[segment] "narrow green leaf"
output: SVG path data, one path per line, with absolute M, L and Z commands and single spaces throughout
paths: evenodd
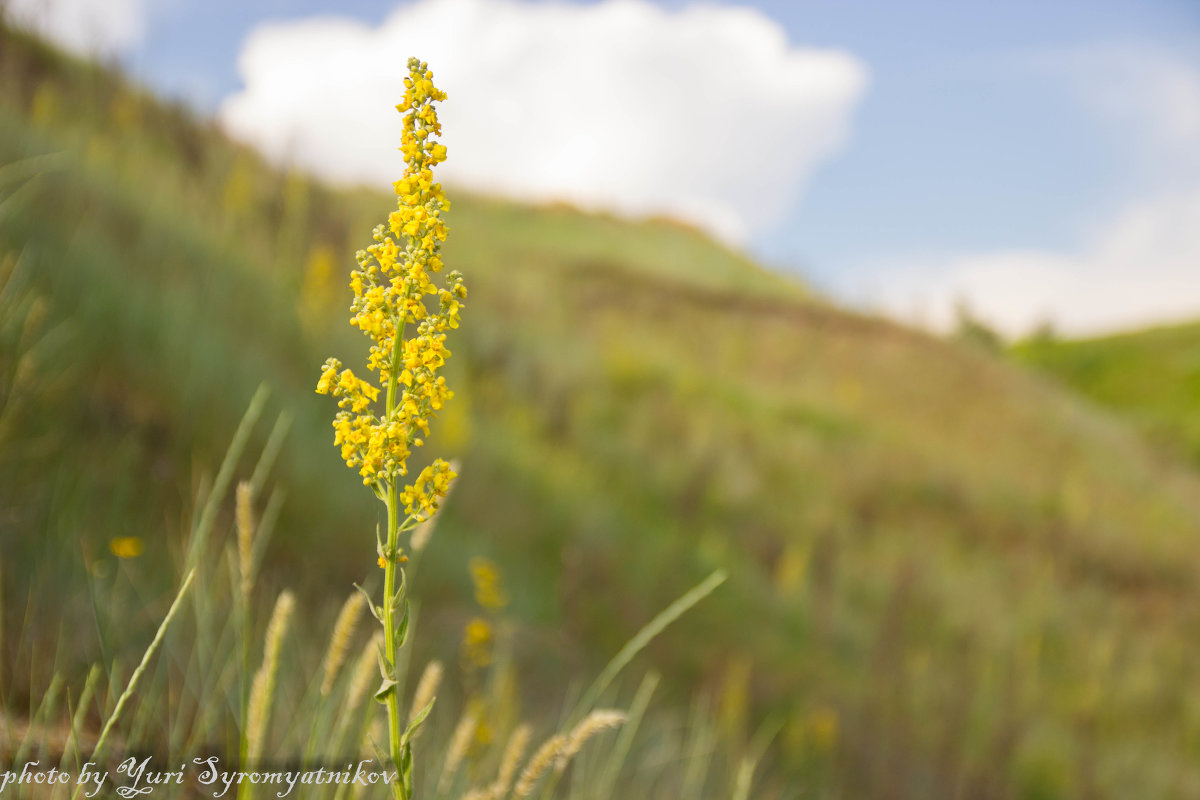
M 406 643 L 409 627 L 409 604 L 406 599 L 402 605 L 402 614 L 396 628 L 396 639 L 397 647 L 401 647 Z
M 353 586 L 365 599 L 367 603 L 367 607 L 378 622 L 383 623 L 381 610 L 375 605 L 371 596 L 365 589 L 355 582 Z
M 413 771 L 413 763 L 411 745 L 406 742 L 402 747 L 401 759 L 402 763 L 400 769 L 403 782 L 405 797 L 412 797 Z
M 401 738 L 401 742 L 406 745 L 411 739 L 425 720 L 431 711 L 436 701 L 436 695 L 425 706 L 421 711 L 417 713 L 408 725 Z

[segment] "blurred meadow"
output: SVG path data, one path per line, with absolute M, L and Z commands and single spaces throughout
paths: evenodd
M 626 711 L 625 725 L 599 735 L 538 794 L 574 798 L 1187 798 L 1200 793 L 1200 328 L 1193 324 L 1083 340 L 1047 333 L 1010 344 L 971 319 L 944 337 L 851 309 L 682 223 L 491 199 L 452 187 L 445 261 L 466 274 L 471 290 L 446 376 L 456 395 L 436 421 L 427 450 L 460 460 L 461 476 L 410 572 L 414 630 L 402 690 L 412 696 L 428 663 L 443 664 L 437 703 L 417 744 L 418 797 L 460 797 L 491 780 L 522 720 L 533 726 L 529 749 L 574 723 L 592 680 L 643 626 L 718 569 L 729 577 L 653 638 L 592 704 Z M 331 403 L 312 391 L 324 357 L 365 350 L 345 320 L 352 255 L 395 201 L 388 194 L 340 188 L 270 163 L 199 113 L 156 97 L 112 68 L 68 55 L 28 33 L 0 26 L 0 747 L 6 764 L 83 762 L 192 566 L 196 575 L 108 746 L 178 761 L 210 752 L 237 763 L 250 681 L 276 642 L 273 706 L 257 734 L 265 763 L 335 763 L 371 756 L 376 660 L 353 582 L 379 588 L 372 537 L 380 509 L 331 445 Z M 238 554 L 238 484 L 246 540 L 254 552 Z

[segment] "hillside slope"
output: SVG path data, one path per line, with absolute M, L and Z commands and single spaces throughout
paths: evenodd
M 653 614 L 716 565 L 730 570 L 731 582 L 653 645 L 647 657 L 667 672 L 677 700 L 697 688 L 715 693 L 730 738 L 771 710 L 782 726 L 772 769 L 805 796 L 967 797 L 1188 796 L 1199 783 L 1200 674 L 1194 553 L 1200 552 L 1200 480 L 1145 448 L 1136 435 L 1053 385 L 998 359 L 828 305 L 694 232 L 667 222 L 630 223 L 559 208 L 531 208 L 455 194 L 447 261 L 465 273 L 472 289 L 449 378 L 458 392 L 427 449 L 463 458 L 463 478 L 421 568 L 422 632 L 451 658 L 470 606 L 466 557 L 486 553 L 499 563 L 511 592 L 517 647 L 533 697 L 561 692 L 561 667 L 592 669 Z M 345 324 L 349 256 L 391 205 L 387 196 L 337 191 L 272 169 L 203 122 L 21 35 L 0 30 L 0 257 L 5 265 L 0 326 L 0 527 L 9 597 L 30 597 L 31 612 L 6 603 L 8 631 L 38 612 L 75 625 L 81 654 L 92 650 L 86 594 L 63 590 L 108 563 L 107 540 L 134 531 L 147 539 L 147 556 L 123 566 L 133 583 L 160 581 L 155 565 L 176 557 L 186 501 L 205 481 L 260 380 L 272 386 L 271 410 L 294 417 L 273 485 L 288 493 L 268 561 L 268 579 L 336 596 L 371 560 L 375 508 L 331 446 L 329 402 L 311 392 L 322 360 L 336 354 L 352 364 L 363 343 Z
M 1189 323 L 1080 340 L 1037 339 L 1020 344 L 1013 350 L 1018 359 L 1053 375 L 1080 393 L 1121 415 L 1172 456 L 1185 458 L 1200 467 L 1200 323 Z

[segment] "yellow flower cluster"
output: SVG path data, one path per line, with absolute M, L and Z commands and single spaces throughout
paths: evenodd
M 372 244 L 355 255 L 360 268 L 352 272 L 350 284 L 353 294 L 351 323 L 372 340 L 367 367 L 378 374 L 380 386 L 387 386 L 385 407 L 381 416 L 375 413 L 380 388 L 360 378 L 334 358 L 325 363 L 316 392 L 341 398 L 334 423 L 335 440 L 347 465 L 358 470 L 365 484 L 396 485 L 397 478 L 407 474 L 407 459 L 429 433 L 429 422 L 453 395 L 439 371 L 451 354 L 446 345 L 446 331 L 459 326 L 461 306 L 467 294 L 461 274 L 452 270 L 440 286 L 433 278 L 444 269 L 439 250 L 448 233 L 441 214 L 450 207 L 440 184 L 433 181 L 432 168 L 446 159 L 446 148 L 434 139 L 442 134 L 434 103 L 446 98 L 432 83 L 432 74 L 424 62 L 410 58 L 404 101 L 396 108 L 405 116 L 401 148 L 407 166 L 403 177 L 394 183 L 398 209 L 389 215 L 388 224 L 375 227 Z M 399 494 L 408 515 L 421 519 L 433 513 L 455 475 L 447 463 L 438 459 Z

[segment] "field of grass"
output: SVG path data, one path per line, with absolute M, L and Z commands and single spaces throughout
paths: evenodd
M 687 228 L 472 197 L 453 191 L 446 259 L 472 287 L 448 376 L 456 392 L 427 449 L 462 459 L 462 478 L 420 563 L 417 663 L 442 658 L 451 692 L 468 697 L 473 679 L 460 654 L 463 625 L 477 613 L 467 561 L 482 555 L 496 564 L 511 597 L 502 624 L 528 714 L 546 720 L 647 620 L 718 567 L 730 580 L 651 644 L 635 666 L 664 676 L 654 699 L 662 727 L 638 751 L 681 781 L 627 796 L 729 796 L 728 784 L 695 776 L 689 765 L 711 760 L 731 775 L 755 731 L 774 731 L 754 797 L 1190 797 L 1200 790 L 1200 669 L 1194 553 L 1200 552 L 1200 476 L 1183 460 L 1165 456 L 1119 418 L 1003 358 L 840 309 Z M 287 662 L 311 673 L 351 581 L 370 579 L 376 509 L 331 445 L 331 403 L 312 392 L 323 359 L 364 350 L 345 322 L 351 256 L 393 202 L 381 193 L 336 190 L 274 169 L 191 114 L 156 101 L 105 69 L 73 61 L 22 35 L 0 29 L 0 542 L 3 558 L 4 699 L 14 714 L 30 714 L 51 683 L 49 664 L 78 686 L 93 662 L 136 662 L 176 588 L 186 541 L 248 402 L 262 382 L 271 392 L 235 475 L 249 480 L 261 449 L 283 443 L 257 494 L 274 531 L 264 553 L 257 619 L 284 585 L 294 590 L 316 635 Z M 211 547 L 229 547 L 234 508 L 222 492 Z M 109 542 L 132 535 L 145 540 L 141 558 L 116 559 Z
M 1189 323 L 1082 340 L 1035 339 L 1018 345 L 1013 351 L 1018 359 L 1053 375 L 1075 390 L 1123 417 L 1171 457 L 1186 459 L 1200 467 L 1200 323 Z

